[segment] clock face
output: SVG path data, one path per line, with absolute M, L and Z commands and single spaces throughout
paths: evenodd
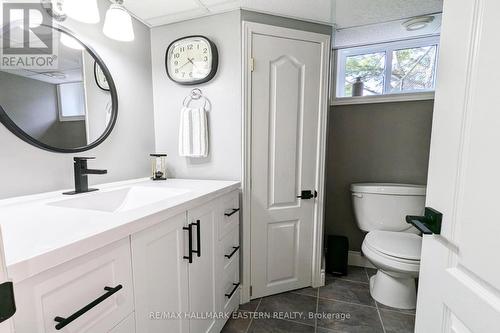
M 172 43 L 167 50 L 166 61 L 167 73 L 172 80 L 181 84 L 197 84 L 209 81 L 216 73 L 218 65 L 218 58 L 217 49 L 214 44 L 204 37 L 198 36 L 193 36 L 180 39 Z

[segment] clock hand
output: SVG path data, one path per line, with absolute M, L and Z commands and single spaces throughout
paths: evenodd
M 193 62 L 194 58 L 190 59 L 188 57 L 188 61 L 191 62 L 192 65 L 196 68 L 198 68 L 198 66 Z
M 186 66 L 187 64 L 192 63 L 192 60 L 188 58 L 188 61 L 177 69 L 180 69 Z

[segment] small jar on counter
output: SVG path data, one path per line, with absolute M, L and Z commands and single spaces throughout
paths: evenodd
M 151 179 L 155 181 L 162 180 L 166 180 L 167 178 L 166 167 L 166 160 L 167 154 L 150 154 L 151 158 L 152 171 L 152 175 Z

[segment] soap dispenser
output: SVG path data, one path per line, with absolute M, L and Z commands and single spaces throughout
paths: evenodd
M 166 180 L 167 178 L 166 167 L 166 160 L 167 154 L 150 154 L 151 160 L 152 170 L 152 174 L 151 179 L 155 181 L 162 180 Z

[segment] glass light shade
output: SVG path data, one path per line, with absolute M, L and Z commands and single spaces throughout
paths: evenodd
M 117 4 L 112 4 L 108 10 L 106 14 L 103 30 L 104 34 L 108 37 L 115 40 L 122 41 L 133 41 L 135 37 L 132 23 L 132 19 L 130 15 L 121 5 Z
M 91 24 L 95 24 L 100 21 L 100 17 L 99 10 L 97 4 L 97 0 L 64 0 L 63 7 L 65 13 L 71 18 L 78 21 L 85 23 Z
M 60 42 L 67 47 L 77 50 L 82 50 L 85 48 L 84 47 L 79 41 L 72 37 L 64 33 L 61 33 L 60 36 Z

